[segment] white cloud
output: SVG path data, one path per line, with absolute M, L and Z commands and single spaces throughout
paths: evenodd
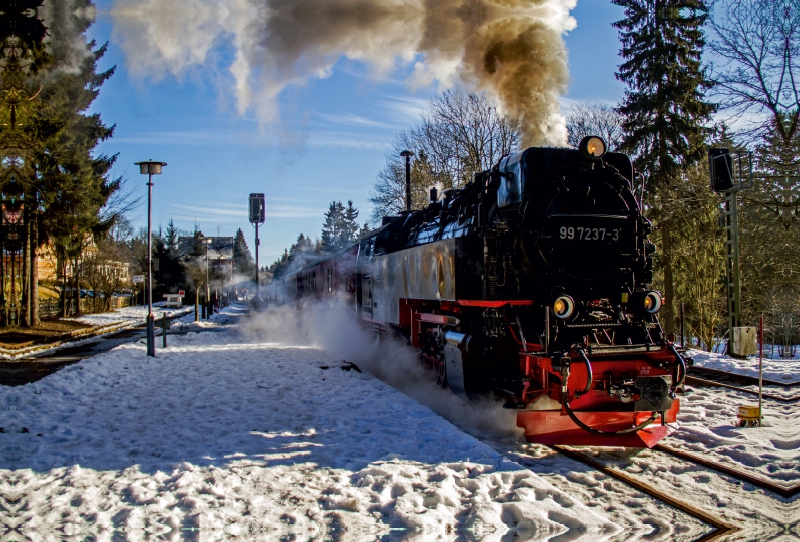
M 331 114 L 323 113 L 318 113 L 318 116 L 331 123 L 340 125 L 359 126 L 366 126 L 386 128 L 393 128 L 394 125 L 350 113 Z

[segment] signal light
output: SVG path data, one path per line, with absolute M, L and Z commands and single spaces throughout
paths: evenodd
M 661 295 L 657 292 L 651 291 L 645 294 L 643 305 L 646 312 L 650 314 L 655 314 L 659 312 L 662 306 L 663 302 Z
M 574 300 L 569 296 L 564 295 L 557 298 L 553 304 L 553 311 L 556 317 L 560 319 L 564 319 L 568 318 L 573 314 L 574 310 Z
M 710 148 L 708 152 L 710 173 L 711 189 L 717 192 L 724 192 L 733 189 L 733 164 L 729 149 L 725 148 Z

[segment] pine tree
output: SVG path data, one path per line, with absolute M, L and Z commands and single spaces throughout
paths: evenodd
M 97 144 L 113 135 L 113 128 L 105 126 L 99 115 L 87 113 L 102 84 L 113 74 L 113 69 L 98 74 L 97 63 L 107 47 L 95 49 L 95 42 L 85 43 L 85 33 L 92 21 L 86 16 L 93 8 L 91 0 L 77 0 L 68 7 L 55 3 L 49 7 L 57 15 L 69 10 L 70 23 L 47 28 L 38 16 L 41 0 L 18 0 L 5 3 L 0 14 L 0 73 L 3 83 L 0 87 L 0 158 L 10 166 L 0 181 L 0 189 L 4 194 L 11 188 L 18 200 L 24 200 L 25 230 L 22 324 L 37 325 L 38 307 L 36 250 L 49 241 L 53 241 L 62 271 L 72 262 L 72 286 L 78 301 L 80 259 L 93 236 L 100 241 L 118 216 L 112 211 L 101 216 L 101 211 L 122 181 L 108 177 L 116 157 L 93 154 Z
M 247 245 L 243 231 L 241 229 L 237 229 L 234 240 L 233 257 L 235 271 L 239 274 L 248 277 L 254 276 L 254 269 L 255 263 Z
M 322 248 L 324 252 L 331 253 L 343 248 L 344 244 L 344 236 L 346 229 L 346 224 L 345 209 L 343 205 L 340 201 L 334 201 L 329 205 L 329 209 L 325 214 L 325 220 L 322 229 Z
M 350 244 L 355 241 L 359 229 L 358 218 L 359 213 L 358 209 L 354 207 L 352 200 L 348 200 L 348 204 L 344 213 L 344 220 L 342 236 L 343 245 L 345 246 Z
M 166 245 L 168 251 L 173 252 L 177 249 L 178 235 L 179 237 L 178 231 L 174 224 L 173 218 L 170 218 L 165 232 L 164 241 Z
M 613 24 L 620 32 L 624 61 L 616 77 L 627 85 L 624 101 L 619 109 L 624 117 L 623 126 L 625 133 L 622 149 L 635 155 L 635 166 L 649 177 L 650 189 L 658 189 L 675 181 L 684 167 L 692 165 L 705 155 L 705 124 L 714 110 L 714 105 L 704 101 L 704 93 L 711 85 L 701 67 L 701 56 L 705 43 L 702 27 L 708 17 L 708 9 L 705 0 L 613 0 L 613 4 L 626 8 L 626 18 Z
M 670 210 L 661 203 L 660 193 L 679 181 L 682 171 L 696 163 L 704 155 L 706 130 L 703 125 L 714 111 L 714 106 L 704 101 L 704 93 L 710 86 L 701 67 L 701 56 L 705 43 L 702 27 L 709 15 L 705 0 L 613 0 L 614 4 L 624 7 L 626 18 L 613 24 L 620 32 L 624 62 L 616 76 L 627 85 L 624 101 L 619 110 L 624 117 L 623 128 L 625 133 L 621 149 L 634 154 L 634 165 L 648 178 L 648 204 L 652 209 L 662 235 L 661 247 L 665 301 L 662 320 L 668 333 L 675 329 L 673 268 L 672 261 Z

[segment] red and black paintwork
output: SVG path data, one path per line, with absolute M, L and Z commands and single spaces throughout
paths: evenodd
M 652 277 L 652 245 L 647 239 L 650 228 L 632 191 L 633 170 L 627 156 L 613 152 L 597 158 L 575 150 L 532 148 L 505 159 L 461 189 L 451 189 L 425 209 L 385 218 L 385 225 L 351 247 L 307 265 L 276 282 L 286 299 L 323 299 L 337 294 L 351 300 L 359 317 L 376 331 L 400 334 L 420 350 L 420 358 L 436 372 L 441 385 L 468 397 L 489 393 L 507 397 L 506 407 L 518 409 L 518 423 L 531 443 L 651 446 L 673 431 L 686 370 L 685 361 L 666 338 L 651 305 L 644 304 Z M 567 296 L 573 309 L 568 315 L 555 313 L 554 300 Z

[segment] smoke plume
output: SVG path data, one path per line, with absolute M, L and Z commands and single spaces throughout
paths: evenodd
M 53 56 L 54 62 L 50 75 L 57 75 L 64 72 L 69 73 L 76 73 L 80 70 L 83 63 L 92 56 L 91 48 L 87 46 L 84 33 L 96 18 L 96 7 L 88 0 L 45 0 L 39 9 L 37 14 L 47 28 L 47 34 L 45 41 L 48 53 Z
M 484 435 L 493 439 L 516 440 L 521 439 L 521 431 L 515 426 L 516 411 L 502 410 L 501 403 L 488 399 L 471 403 L 457 396 L 448 389 L 441 389 L 435 382 L 436 376 L 433 371 L 425 368 L 419 360 L 416 349 L 397 339 L 375 333 L 360 322 L 353 309 L 352 300 L 338 298 L 330 300 L 310 301 L 301 305 L 268 306 L 263 312 L 251 314 L 241 332 L 253 340 L 321 348 L 329 356 L 334 356 L 353 363 L 416 400 L 473 435 Z
M 123 46 L 131 72 L 157 79 L 169 74 L 179 76 L 196 66 L 215 67 L 230 48 L 234 57 L 226 66 L 233 80 L 232 91 L 239 113 L 254 112 L 265 121 L 277 118 L 277 98 L 286 87 L 329 76 L 341 58 L 364 62 L 376 76 L 388 76 L 401 67 L 412 67 L 408 83 L 412 88 L 436 84 L 445 88 L 460 81 L 495 95 L 507 114 L 519 116 L 525 127 L 525 144 L 566 144 L 565 122 L 559 113 L 558 96 L 566 91 L 568 80 L 567 54 L 562 35 L 576 25 L 569 13 L 578 0 L 183 0 L 117 0 L 112 9 L 116 38 Z

